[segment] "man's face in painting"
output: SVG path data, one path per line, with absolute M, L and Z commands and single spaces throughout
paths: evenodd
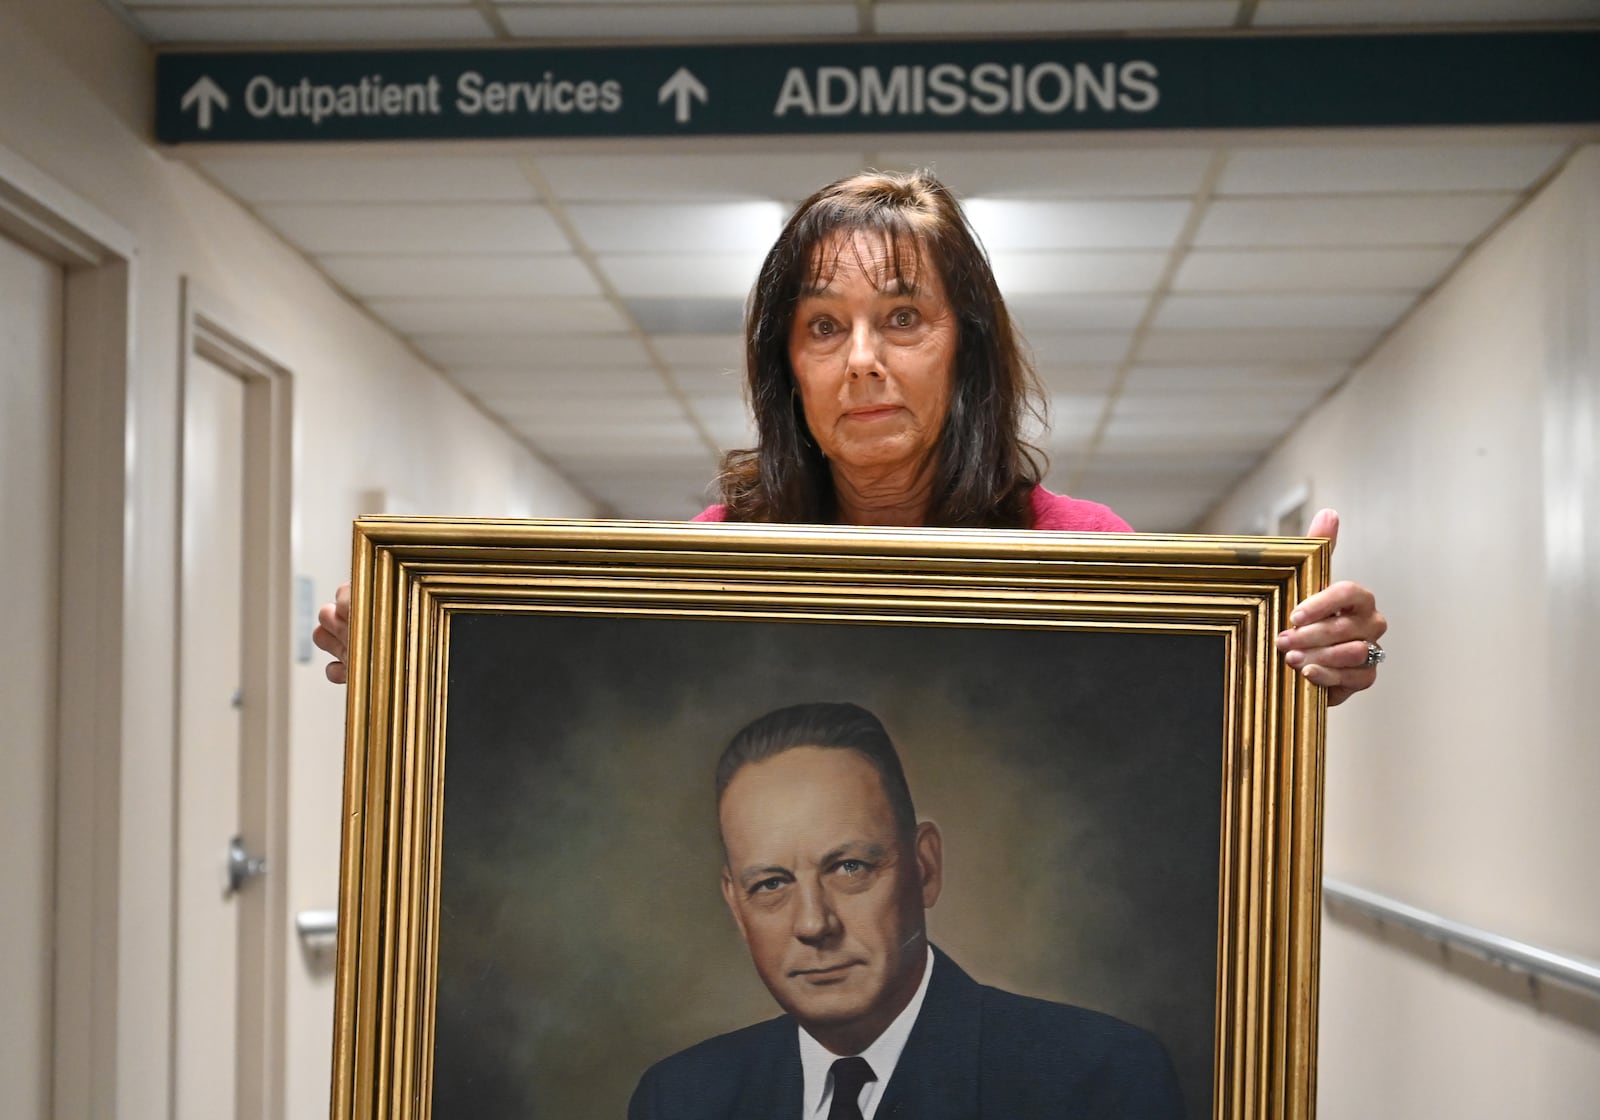
M 927 951 L 924 911 L 935 903 L 941 886 L 942 843 L 937 827 L 926 821 L 904 836 L 876 770 L 862 754 L 847 748 L 797 747 L 739 769 L 728 783 L 718 809 L 726 858 L 722 890 L 761 978 L 778 1003 L 824 1046 L 838 1054 L 856 1054 L 870 1044 L 909 1003 L 921 982 Z

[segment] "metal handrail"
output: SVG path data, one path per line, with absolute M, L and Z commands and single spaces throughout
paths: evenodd
M 296 930 L 303 942 L 319 942 L 335 938 L 337 933 L 337 910 L 305 910 L 297 913 L 295 919 Z
M 1323 882 L 1324 899 L 1353 908 L 1381 922 L 1402 926 L 1432 941 L 1453 949 L 1459 949 L 1488 961 L 1542 980 L 1548 980 L 1600 998 L 1600 962 L 1555 952 L 1464 924 L 1349 884 L 1325 878 Z

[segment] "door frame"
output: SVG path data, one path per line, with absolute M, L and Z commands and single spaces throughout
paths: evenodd
M 54 757 L 53 948 L 50 1074 L 51 1114 L 59 1117 L 116 1116 L 120 1040 L 123 852 L 122 824 L 127 606 L 133 599 L 133 556 L 129 541 L 139 519 L 133 484 L 136 466 L 129 452 L 137 426 L 130 402 L 137 373 L 133 346 L 136 239 L 128 229 L 8 147 L 0 145 L 0 232 L 62 267 L 65 275 L 62 364 L 57 681 Z
M 289 685 L 292 650 L 293 381 L 289 368 L 271 358 L 263 342 L 271 333 L 189 277 L 182 278 L 179 417 L 196 360 L 202 358 L 241 380 L 244 388 L 244 551 L 241 688 L 246 701 L 240 712 L 240 830 L 250 848 L 266 855 L 268 870 L 256 885 L 239 892 L 237 1120 L 278 1120 L 282 1115 L 285 1073 L 286 971 L 290 950 L 287 813 Z M 183 439 L 178 440 L 176 604 L 182 611 Z M 180 666 L 184 650 L 174 643 L 173 788 L 177 797 Z M 179 813 L 174 812 L 172 858 L 176 876 Z M 171 1021 L 176 1024 L 178 984 L 171 985 Z M 169 1084 L 175 1084 L 176 1047 L 170 1053 Z M 172 968 L 176 979 L 179 947 L 174 936 Z M 173 891 L 174 929 L 182 899 Z

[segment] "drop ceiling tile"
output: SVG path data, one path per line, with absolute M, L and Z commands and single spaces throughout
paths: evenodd
M 522 429 L 537 434 L 542 445 L 552 449 L 575 448 L 585 454 L 638 457 L 646 445 L 689 448 L 699 447 L 698 438 L 682 411 L 670 416 L 636 416 L 591 414 L 587 420 L 562 417 L 529 416 L 520 421 Z M 605 447 L 599 441 L 615 440 L 616 448 Z
M 1174 242 L 1187 216 L 1190 203 L 1173 201 L 1041 201 L 974 199 L 965 205 L 970 220 L 989 252 L 1091 249 L 1166 249 Z
M 368 305 L 373 312 L 406 335 L 474 333 L 530 336 L 544 334 L 586 335 L 627 332 L 631 327 L 611 302 L 599 298 L 581 299 L 540 298 L 536 299 L 373 300 Z
M 702 446 L 690 451 L 670 451 L 625 462 L 589 459 L 580 463 L 583 478 L 605 487 L 633 485 L 644 491 L 671 489 L 697 493 L 707 489 L 716 471 L 717 456 Z
M 613 469 L 630 463 L 647 465 L 665 455 L 684 455 L 707 452 L 704 443 L 688 423 L 684 422 L 675 430 L 662 429 L 658 431 L 619 425 L 616 429 L 598 432 L 588 439 L 578 440 L 565 435 L 541 437 L 537 432 L 529 434 L 535 443 L 580 476 L 596 468 Z
M 991 0 L 985 3 L 914 0 L 880 0 L 874 5 L 875 27 L 880 34 L 964 34 L 1049 33 L 1214 28 L 1230 27 L 1238 10 L 1237 0 L 1076 0 L 1070 3 L 1011 0 Z
M 553 372 L 594 368 L 634 368 L 648 365 L 648 357 L 638 340 L 625 336 L 562 336 L 547 338 L 515 336 L 446 334 L 417 336 L 411 340 L 424 355 L 453 372 L 479 367 L 493 367 L 501 371 L 511 368 Z
M 742 327 L 744 315 L 743 298 L 712 298 L 633 298 L 625 301 L 629 311 L 640 328 L 647 333 L 722 335 Z
M 773 244 L 785 218 L 785 208 L 777 202 L 729 202 L 713 204 L 665 204 L 661 205 L 583 204 L 569 206 L 566 211 L 588 246 L 598 254 L 620 254 L 706 252 L 726 253 L 757 252 L 764 254 Z
M 1401 319 L 1417 298 L 1411 293 L 1321 293 L 1312 295 L 1292 294 L 1249 293 L 1225 295 L 1175 294 L 1162 300 L 1153 323 L 1157 329 L 1299 328 L 1386 328 Z
M 1115 381 L 1118 365 L 1112 363 L 1071 365 L 1043 366 L 1038 368 L 1037 373 L 1046 390 L 1054 396 L 1070 396 L 1086 394 L 1102 394 L 1108 391 Z
M 1067 198 L 1189 197 L 1197 191 L 1213 154 L 1210 149 L 1084 149 L 1071 142 L 1030 135 L 1025 138 L 1030 150 L 988 148 L 891 151 L 880 153 L 877 165 L 904 170 L 927 168 L 962 198 L 985 197 L 1008 199 Z
M 1052 332 L 1091 331 L 1130 331 L 1137 325 L 1148 303 L 1147 297 L 1140 295 L 1100 295 L 1078 294 L 1068 298 L 1052 298 L 1037 296 L 1019 296 L 1008 299 L 1008 307 L 1021 323 L 1048 323 Z
M 1547 172 L 1568 150 L 1564 144 L 1429 144 L 1381 145 L 1369 143 L 1337 146 L 1242 149 L 1231 153 L 1217 186 L 1218 195 L 1304 194 L 1493 191 L 1522 191 Z
M 517 425 L 539 425 L 561 427 L 571 425 L 591 426 L 607 422 L 682 421 L 685 412 L 681 403 L 665 395 L 645 397 L 634 394 L 620 394 L 608 399 L 551 399 L 547 397 L 479 397 L 507 421 Z
M 1463 245 L 1475 239 L 1501 219 L 1517 199 L 1513 194 L 1493 194 L 1378 196 L 1275 199 L 1223 199 L 1210 204 L 1194 239 L 1199 247 L 1382 247 Z
M 491 39 L 494 32 L 473 8 L 445 8 L 373 10 L 354 8 L 317 8 L 300 5 L 290 10 L 265 8 L 176 10 L 167 8 L 137 10 L 135 17 L 154 42 L 271 42 L 317 44 L 341 42 L 466 41 Z
M 1057 393 L 1052 395 L 1046 424 L 1038 434 L 1040 445 L 1052 452 L 1064 447 L 1079 448 L 1094 432 L 1104 409 L 1105 397 L 1100 394 Z
M 1418 24 L 1483 22 L 1498 23 L 1581 20 L 1600 18 L 1600 3 L 1595 0 L 1497 0 L 1408 0 L 1403 5 L 1387 0 L 1263 0 L 1257 10 L 1253 25 L 1257 27 L 1288 26 L 1343 26 L 1377 24 Z
M 744 363 L 744 343 L 741 333 L 727 333 L 722 335 L 680 335 L 658 334 L 652 340 L 659 354 L 678 372 L 709 371 L 742 371 Z
M 1168 253 L 1151 251 L 1126 251 L 1122 252 L 1003 252 L 992 254 L 991 265 L 1001 289 L 1008 298 L 1036 294 L 1118 293 L 1147 292 L 1156 284 L 1166 264 Z
M 749 418 L 749 414 L 741 398 L 736 394 L 716 394 L 714 395 L 695 395 L 690 398 L 689 403 L 695 414 L 708 422 L 744 425 Z
M 538 166 L 560 199 L 570 202 L 632 201 L 645 203 L 681 202 L 774 201 L 787 205 L 804 198 L 827 183 L 862 170 L 862 156 L 856 152 L 823 152 L 796 153 L 676 154 L 612 154 L 539 157 Z
M 247 7 L 261 9 L 271 8 L 292 9 L 305 6 L 305 0 L 121 0 L 122 6 L 132 9 L 143 8 L 184 8 L 189 9 L 212 8 L 226 9 Z M 423 7 L 469 6 L 472 0 L 331 0 L 323 6 L 331 8 Z
M 1459 248 L 1439 248 L 1334 250 L 1328 249 L 1223 251 L 1195 250 L 1185 256 L 1174 278 L 1174 291 L 1253 292 L 1384 290 L 1420 291 L 1432 287 L 1460 257 Z
M 743 300 L 750 290 L 762 263 L 764 251 L 738 253 L 692 253 L 601 256 L 599 265 L 618 292 L 625 297 L 731 297 Z
M 698 370 L 686 370 L 674 368 L 672 372 L 673 379 L 683 393 L 697 400 L 724 398 L 738 403 L 740 409 L 744 410 L 743 395 L 743 375 L 737 371 L 712 369 Z
M 198 157 L 201 168 L 237 197 L 251 203 L 296 202 L 436 202 L 507 201 L 536 202 L 537 196 L 516 159 L 505 157 L 478 157 L 440 153 L 412 156 L 390 155 L 347 155 L 332 151 L 290 156 L 267 152 L 211 154 Z
M 1376 329 L 1340 330 L 1308 329 L 1299 331 L 1283 330 L 1155 330 L 1146 336 L 1136 355 L 1137 362 L 1149 364 L 1194 363 L 1208 364 L 1235 363 L 1239 364 L 1351 362 L 1363 355 L 1377 340 L 1382 332 Z
M 336 283 L 355 296 L 366 298 L 454 299 L 478 297 L 493 298 L 552 296 L 584 297 L 598 295 L 601 289 L 586 265 L 574 255 L 549 254 L 534 256 L 471 255 L 402 256 L 394 255 L 325 255 L 315 261 Z
M 1128 373 L 1123 386 L 1123 396 L 1243 394 L 1295 394 L 1312 401 L 1325 393 L 1349 372 L 1349 366 L 1338 363 L 1299 366 L 1135 366 Z
M 549 401 L 571 402 L 589 407 L 614 399 L 654 400 L 664 410 L 674 403 L 669 392 L 655 371 L 646 366 L 630 366 L 619 363 L 611 366 L 549 366 L 542 368 L 471 367 L 452 370 L 451 377 L 482 399 L 497 399 L 507 402 L 505 407 L 534 412 Z M 599 336 L 585 341 L 598 348 L 617 339 Z M 550 340 L 551 348 L 556 349 L 569 340 L 556 337 Z
M 1062 333 L 1030 330 L 1028 318 L 1018 315 L 1027 346 L 1031 349 L 1036 366 L 1040 368 L 1119 362 L 1126 356 L 1132 340 L 1132 332 L 1125 331 Z M 1043 320 L 1041 325 L 1049 325 L 1047 320 Z
M 1179 453 L 1145 452 L 1131 454 L 1102 449 L 1094 456 L 1088 473 L 1108 484 L 1132 478 L 1159 476 L 1180 479 L 1187 476 L 1204 483 L 1235 477 L 1251 468 L 1258 459 L 1257 453 L 1247 450 L 1217 450 Z
M 497 253 L 567 252 L 570 248 L 559 227 L 543 207 L 505 203 L 448 205 L 398 204 L 370 205 L 340 204 L 266 204 L 258 209 L 262 218 L 300 248 L 314 254 L 357 253 Z
M 526 38 L 614 38 L 717 39 L 775 36 L 804 37 L 854 35 L 860 28 L 856 6 L 842 3 L 796 2 L 781 4 L 578 4 L 557 6 L 500 2 L 498 9 L 511 35 Z

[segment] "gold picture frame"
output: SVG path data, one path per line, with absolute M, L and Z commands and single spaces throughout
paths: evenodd
M 1283 666 L 1273 644 L 1295 604 L 1327 584 L 1329 542 L 1303 539 L 607 522 L 367 518 L 356 523 L 332 1101 L 334 1119 L 449 1120 L 461 1110 L 435 1104 L 435 1089 L 459 1081 L 482 1115 L 524 1114 L 486 1104 L 499 1082 L 545 1078 L 523 1040 L 494 1043 L 513 1020 L 549 1033 L 581 1012 L 599 1024 L 565 1030 L 560 1070 L 585 1070 L 582 1051 L 664 1053 L 721 1013 L 680 986 L 637 1021 L 610 982 L 641 1000 L 658 972 L 648 953 L 685 960 L 671 938 L 706 921 L 699 883 L 714 896 L 716 844 L 709 772 L 729 732 L 792 690 L 794 702 L 866 681 L 921 739 L 949 739 L 921 766 L 906 758 L 913 788 L 926 778 L 966 827 L 967 851 L 1014 844 L 967 878 L 1011 883 L 955 912 L 948 928 L 1009 977 L 1040 974 L 1049 999 L 1093 994 L 1116 1015 L 1179 1023 L 1163 1038 L 1182 1076 L 1190 1117 L 1299 1120 L 1314 1115 L 1324 695 Z M 1154 987 L 1119 993 L 1120 959 L 1183 927 L 1193 932 L 1165 964 L 1127 963 Z M 583 1100 L 622 1099 L 642 1070 L 614 1065 Z M 1069 788 L 1080 812 L 1030 800 L 1043 788 Z M 480 840 L 446 841 L 446 834 L 488 838 L 479 864 L 451 863 Z M 594 809 L 586 798 L 607 804 L 588 841 L 571 835 Z M 1016 708 L 1018 760 L 996 762 Z M 1054 914 L 1036 937 L 1015 932 L 1039 907 Z M 566 735 L 562 761 L 540 763 L 546 736 Z M 544 999 L 562 977 L 580 986 L 565 1006 Z M 1071 899 L 1054 901 L 1049 884 L 1069 868 Z M 1031 897 L 999 922 L 995 898 Z M 626 822 L 655 811 L 668 815 L 631 833 Z M 1076 943 L 1089 963 L 1055 960 Z

